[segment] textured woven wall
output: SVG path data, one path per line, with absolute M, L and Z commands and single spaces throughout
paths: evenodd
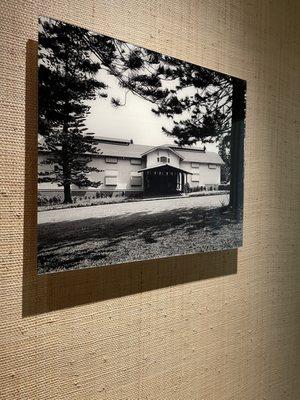
M 299 67 L 299 9 L 296 1 L 236 0 L 128 0 L 124 1 L 104 0 L 2 0 L 1 4 L 0 167 L 0 251 L 0 399 L 96 399 L 121 400 L 128 399 L 279 400 L 300 398 L 300 372 L 299 336 L 300 332 L 299 175 Z M 246 149 L 244 247 L 238 251 L 184 257 L 117 267 L 69 272 L 37 277 L 35 271 L 36 77 L 37 18 L 39 14 L 61 19 L 211 68 L 246 79 L 248 83 L 248 105 Z

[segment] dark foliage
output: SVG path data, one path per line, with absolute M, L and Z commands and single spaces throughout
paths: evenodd
M 80 187 L 92 186 L 97 187 L 101 182 L 93 181 L 88 177 L 88 173 L 99 170 L 88 165 L 90 159 L 90 155 L 97 152 L 96 148 L 93 143 L 93 134 L 86 131 L 85 120 L 90 108 L 84 101 L 93 99 L 98 95 L 106 97 L 106 84 L 96 79 L 96 74 L 100 68 L 100 64 L 91 60 L 89 47 L 83 39 L 84 30 L 75 26 L 52 20 L 43 20 L 39 36 L 39 133 L 43 139 L 42 144 L 44 150 L 50 154 L 43 163 L 51 166 L 39 175 L 40 182 L 55 182 L 64 187 L 64 202 L 72 202 L 70 186 L 74 184 Z
M 230 204 L 237 209 L 242 207 L 243 161 L 243 149 L 245 110 L 245 82 L 239 79 L 204 68 L 161 54 L 104 36 L 87 33 L 86 40 L 104 68 L 118 79 L 120 86 L 153 104 L 153 114 L 167 116 L 173 123 L 172 129 L 162 128 L 165 133 L 174 138 L 174 142 L 180 145 L 191 145 L 197 143 L 218 143 L 219 151 L 224 158 L 225 165 L 222 169 L 222 180 L 231 182 Z M 126 104 L 126 91 L 124 103 L 119 99 L 112 99 L 112 105 L 118 107 Z M 186 95 L 186 88 L 192 89 L 192 94 Z M 106 55 L 108 45 L 110 57 Z
M 95 79 L 95 74 L 100 68 L 115 76 L 124 91 L 124 99 L 110 98 L 111 104 L 116 107 L 125 106 L 128 91 L 153 104 L 153 114 L 167 116 L 171 122 L 172 128 L 162 127 L 163 131 L 173 138 L 178 145 L 191 145 L 197 143 L 217 143 L 226 163 L 222 171 L 223 181 L 234 181 L 233 176 L 239 173 L 241 155 L 237 150 L 243 145 L 242 140 L 245 109 L 245 88 L 238 79 L 161 54 L 108 37 L 90 32 L 70 25 L 56 22 L 45 22 L 40 42 L 41 46 L 53 51 L 46 56 L 41 52 L 43 61 L 39 72 L 43 75 L 43 69 L 47 69 L 47 74 L 40 76 L 46 89 L 40 88 L 42 116 L 40 122 L 40 132 L 51 142 L 46 127 L 52 122 L 51 129 L 59 127 L 60 132 L 70 131 L 72 125 L 77 131 L 77 135 L 84 137 L 89 148 L 81 148 L 87 153 L 94 152 L 90 137 L 83 133 L 84 126 L 76 123 L 78 116 L 83 119 L 89 112 L 82 100 L 93 99 L 98 91 L 101 96 L 107 96 L 105 84 Z M 81 158 L 81 164 L 77 162 L 73 169 L 78 179 L 73 180 L 84 185 L 90 183 L 85 178 L 87 170 L 80 174 L 79 170 L 84 164 L 87 168 L 87 158 Z M 62 173 L 63 182 L 73 182 L 69 172 L 63 168 Z M 69 151 L 62 147 L 61 151 L 66 155 L 65 160 L 80 152 Z M 58 142 L 62 144 L 68 135 L 62 134 Z M 98 62 L 91 62 L 91 53 L 97 58 Z M 57 142 L 53 147 L 57 150 Z M 232 191 L 231 196 L 237 198 Z M 69 119 L 65 119 L 66 113 Z

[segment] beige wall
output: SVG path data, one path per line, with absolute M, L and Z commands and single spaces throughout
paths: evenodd
M 139 191 L 143 190 L 143 185 L 139 186 L 133 186 L 131 183 L 131 177 L 142 176 L 142 173 L 137 172 L 144 166 L 131 164 L 130 159 L 117 158 L 117 163 L 108 163 L 105 161 L 105 157 L 94 157 L 89 164 L 92 167 L 96 167 L 100 172 L 91 172 L 89 176 L 91 180 L 103 182 L 98 188 L 82 188 L 78 189 L 74 184 L 71 189 L 84 193 L 88 190 L 95 192 L 104 190 L 109 191 L 113 190 L 124 191 L 122 190 L 131 191 Z M 38 190 L 44 194 L 48 191 L 52 192 L 53 191 L 60 190 L 63 194 L 63 188 L 56 183 L 46 182 L 38 183 Z M 54 166 L 44 165 L 40 163 L 47 158 L 44 154 L 39 154 L 38 159 L 39 161 L 38 166 L 41 171 L 52 171 Z M 105 176 L 117 176 L 117 186 L 106 185 Z
M 99 173 L 95 172 L 91 174 L 91 179 L 100 180 L 104 183 L 96 190 L 121 190 L 136 191 L 144 189 L 142 186 L 131 186 L 131 176 L 140 176 L 143 174 L 138 172 L 142 167 L 142 165 L 135 165 L 131 164 L 130 159 L 124 159 L 118 158 L 117 164 L 105 162 L 105 157 L 94 157 L 90 164 L 92 166 L 94 166 L 99 169 Z M 117 176 L 117 186 L 111 186 L 105 184 L 105 177 L 113 175 Z M 115 173 L 114 175 L 113 170 Z
M 173 152 L 169 150 L 162 149 L 158 149 L 156 150 L 151 152 L 147 154 L 146 166 L 149 167 L 156 166 L 160 164 L 164 164 L 160 161 L 158 163 L 157 158 L 163 157 L 167 157 L 165 158 L 170 159 L 170 164 L 175 167 L 180 167 L 180 158 Z
M 300 399 L 299 356 L 300 305 L 299 200 L 299 113 L 299 1 L 235 0 L 135 0 L 120 1 L 108 0 L 23 0 L 5 0 L 1 2 L 0 59 L 1 92 L 0 225 L 0 394 L 0 399 L 44 399 L 123 400 L 127 399 L 226 400 L 296 400 Z M 248 81 L 247 135 L 246 146 L 244 246 L 238 251 L 195 255 L 128 265 L 38 276 L 35 272 L 35 246 L 36 98 L 33 41 L 37 40 L 37 18 L 39 14 L 55 17 L 208 67 L 241 77 Z
M 193 187 L 201 185 L 209 185 L 211 184 L 216 185 L 220 184 L 221 176 L 220 165 L 214 165 L 214 168 L 209 168 L 208 164 L 199 164 L 198 167 L 192 167 L 192 163 L 183 161 L 181 164 L 181 168 L 192 173 L 193 174 L 198 174 L 192 178 L 192 175 L 188 175 L 188 180 L 189 184 Z M 196 177 L 200 179 L 196 183 Z
M 180 161 L 179 157 L 170 151 L 161 149 L 147 154 L 146 164 L 137 165 L 131 164 L 130 159 L 125 159 L 114 157 L 118 163 L 106 163 L 106 157 L 94 157 L 89 165 L 97 168 L 100 172 L 90 172 L 90 179 L 97 181 L 101 180 L 102 184 L 97 188 L 88 188 L 88 190 L 95 192 L 98 191 L 110 191 L 114 190 L 121 191 L 143 191 L 143 184 L 139 186 L 133 186 L 131 183 L 131 177 L 142 176 L 142 172 L 138 172 L 141 168 L 154 166 L 158 166 L 157 157 L 165 156 L 170 159 L 170 164 L 190 172 L 197 175 L 192 180 L 192 175 L 187 175 L 187 180 L 191 187 L 195 187 L 201 185 L 216 185 L 220 184 L 220 166 L 214 164 L 214 169 L 209 168 L 208 164 L 193 163 L 184 161 Z M 38 184 L 38 191 L 44 195 L 50 192 L 49 196 L 60 192 L 63 193 L 63 188 L 56 183 L 45 182 Z M 53 170 L 53 166 L 41 164 L 48 157 L 43 154 L 39 154 L 38 159 L 38 167 L 40 171 L 49 171 Z M 106 185 L 106 177 L 116 176 L 117 185 Z M 85 193 L 87 189 L 84 188 L 78 189 L 74 184 L 71 188 L 79 193 Z M 198 164 L 197 168 L 192 167 L 192 164 Z

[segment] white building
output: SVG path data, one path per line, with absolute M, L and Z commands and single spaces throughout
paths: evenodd
M 217 153 L 194 147 L 177 147 L 173 145 L 150 146 L 134 144 L 131 140 L 126 139 L 104 138 L 94 138 L 100 154 L 93 154 L 90 165 L 95 167 L 100 171 L 90 173 L 90 180 L 101 181 L 101 185 L 96 188 L 84 188 L 72 187 L 72 194 L 81 196 L 91 192 L 121 193 L 126 194 L 134 193 L 157 194 L 164 194 L 182 192 L 188 184 L 191 188 L 204 187 L 214 190 L 220 183 L 221 167 L 224 163 Z M 38 191 L 40 195 L 51 196 L 63 193 L 63 188 L 54 183 L 39 183 Z M 39 155 L 39 171 L 47 167 L 40 164 L 41 161 L 47 158 L 47 153 L 40 148 Z

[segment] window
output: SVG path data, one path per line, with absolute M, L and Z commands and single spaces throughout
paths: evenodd
M 115 157 L 105 157 L 105 161 L 106 163 L 110 163 L 117 164 L 118 163 L 118 159 Z
M 141 186 L 142 184 L 142 177 L 140 176 L 131 176 L 131 186 Z
M 192 162 L 191 165 L 192 168 L 199 168 L 199 163 Z
M 141 165 L 141 159 L 130 159 L 130 164 L 135 165 Z
M 170 158 L 168 156 L 168 163 L 170 163 Z
M 107 176 L 105 178 L 105 185 L 110 186 L 116 186 L 117 184 L 117 177 L 113 177 Z
M 167 161 L 167 157 L 163 156 L 161 156 L 160 159 L 161 162 L 166 163 Z
M 157 162 L 159 162 L 159 157 L 157 157 Z
M 191 178 L 191 181 L 194 182 L 199 182 L 199 174 L 193 174 Z
M 218 167 L 214 164 L 208 164 L 208 168 L 211 169 L 215 169 Z
M 105 185 L 110 186 L 116 186 L 118 183 L 118 171 L 106 171 L 105 174 Z

